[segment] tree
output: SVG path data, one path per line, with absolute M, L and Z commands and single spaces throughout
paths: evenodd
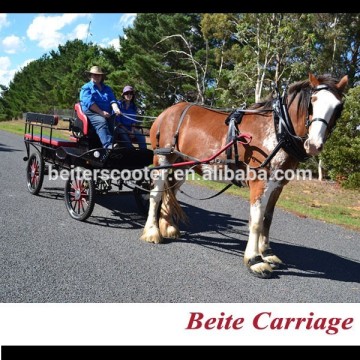
M 347 95 L 343 112 L 341 117 L 338 121 L 337 126 L 332 135 L 328 140 L 325 148 L 321 155 L 321 160 L 323 158 L 324 166 L 331 178 L 340 182 L 346 187 L 351 188 L 360 188 L 360 105 L 359 101 L 360 95 L 360 86 L 350 89 Z
M 84 82 L 89 80 L 84 74 L 94 63 L 104 67 L 104 69 L 111 69 L 114 65 L 107 60 L 104 56 L 101 48 L 96 45 L 86 44 L 79 40 L 75 40 L 59 46 L 57 51 L 52 51 L 43 55 L 40 59 L 31 62 L 20 71 L 16 73 L 8 88 L 2 88 L 2 92 L 1 105 L 7 119 L 17 118 L 21 117 L 23 112 L 33 112 L 52 113 L 55 107 L 59 108 L 72 109 L 74 105 L 79 99 L 79 91 Z
M 315 29 L 317 40 L 314 55 L 312 58 L 314 68 L 319 73 L 330 73 L 335 76 L 340 78 L 346 74 L 349 76 L 349 86 L 352 87 L 356 82 L 360 80 L 360 13 L 336 13 L 332 14 L 322 13 L 320 14 L 315 14 L 316 25 Z
M 237 15 L 230 13 L 218 13 L 216 14 L 203 14 L 200 25 L 202 33 L 209 49 L 211 65 L 209 71 L 211 73 L 212 83 L 210 87 L 207 91 L 208 103 L 213 106 L 232 108 L 237 107 L 241 103 L 236 101 L 237 95 L 229 86 L 229 80 L 236 64 L 242 59 L 239 56 L 239 45 L 233 34 L 236 30 L 236 21 Z
M 313 45 L 314 37 L 309 23 L 312 23 L 312 15 L 277 13 L 264 13 L 260 14 L 241 14 L 238 16 L 235 36 L 241 47 L 240 54 L 242 61 L 236 65 L 229 84 L 240 89 L 244 86 L 255 91 L 254 97 L 255 103 L 261 100 L 264 96 L 263 92 L 269 93 L 271 89 L 270 85 L 274 81 L 277 85 L 283 79 L 290 81 L 296 81 L 302 79 L 307 76 L 308 71 L 303 72 L 303 66 L 301 66 L 301 61 L 307 62 L 306 57 Z
M 130 83 L 134 85 L 137 91 L 140 108 L 148 114 L 156 115 L 164 109 L 181 100 L 195 101 L 201 103 L 211 103 L 214 86 L 217 82 L 214 78 L 215 53 L 213 44 L 208 41 L 201 31 L 201 14 L 138 14 L 132 28 L 124 29 L 124 37 L 119 38 L 121 48 L 120 55 L 125 68 L 118 73 L 118 81 L 124 84 Z
M 102 49 L 92 43 L 86 44 L 80 40 L 73 40 L 65 43 L 65 45 L 59 45 L 58 50 L 50 52 L 50 65 L 46 70 L 49 72 L 45 75 L 46 81 L 51 78 L 51 83 L 57 86 L 52 86 L 51 97 L 58 108 L 72 108 L 74 103 L 78 101 L 80 88 L 88 79 L 85 72 L 94 64 L 101 66 L 105 69 L 110 67 L 109 63 L 103 54 Z

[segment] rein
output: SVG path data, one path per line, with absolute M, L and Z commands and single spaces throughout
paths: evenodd
M 186 193 L 180 189 L 178 191 L 184 195 L 192 199 L 199 200 L 208 200 L 213 198 L 216 197 L 224 192 L 234 184 L 231 183 L 227 185 L 223 188 L 223 189 L 211 196 L 203 198 L 197 198 L 190 195 Z

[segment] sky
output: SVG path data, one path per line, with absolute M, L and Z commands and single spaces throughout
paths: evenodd
M 38 59 L 45 54 L 52 50 L 57 50 L 59 45 L 63 45 L 69 40 L 79 39 L 85 42 L 90 42 L 105 47 L 114 46 L 117 50 L 119 47 L 118 37 L 123 35 L 123 28 L 131 26 L 136 17 L 135 13 L 37 13 L 0 13 L 0 84 L 8 86 L 15 73 L 20 70 L 30 62 Z

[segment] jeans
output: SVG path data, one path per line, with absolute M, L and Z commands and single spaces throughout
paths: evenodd
M 116 130 L 116 134 L 117 140 L 121 146 L 123 146 L 127 148 L 134 148 L 132 141 L 128 133 L 124 128 L 118 127 Z M 135 140 L 137 144 L 138 144 L 140 149 L 147 149 L 147 146 L 145 137 L 140 131 L 135 129 L 133 134 L 136 140 Z
M 145 138 L 144 134 L 140 131 L 135 129 L 134 131 L 134 135 L 138 144 L 140 149 L 147 149 L 146 139 Z
M 113 141 L 114 125 L 114 117 L 112 116 L 108 118 L 106 118 L 90 110 L 87 110 L 83 112 L 88 118 L 91 124 L 95 130 L 104 148 L 106 148 L 110 145 L 111 145 Z

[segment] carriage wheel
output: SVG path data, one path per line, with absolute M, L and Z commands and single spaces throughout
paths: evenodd
M 147 214 L 149 209 L 150 190 L 151 186 L 150 182 L 145 180 L 140 180 L 136 182 L 136 185 L 140 187 L 135 187 L 133 191 L 135 199 L 139 212 L 143 214 Z M 142 189 L 138 188 L 141 187 Z
M 77 167 L 74 172 L 74 178 L 70 177 L 66 182 L 65 187 L 65 192 L 64 196 L 66 207 L 71 217 L 77 220 L 82 221 L 86 220 L 91 214 L 93 210 L 95 203 L 94 194 L 95 196 L 95 187 L 93 179 L 84 178 L 82 175 L 85 168 Z
M 35 152 L 30 155 L 27 164 L 26 174 L 27 176 L 27 185 L 29 192 L 34 195 L 38 194 L 42 186 L 44 177 L 45 163 L 40 153 L 39 152 Z

